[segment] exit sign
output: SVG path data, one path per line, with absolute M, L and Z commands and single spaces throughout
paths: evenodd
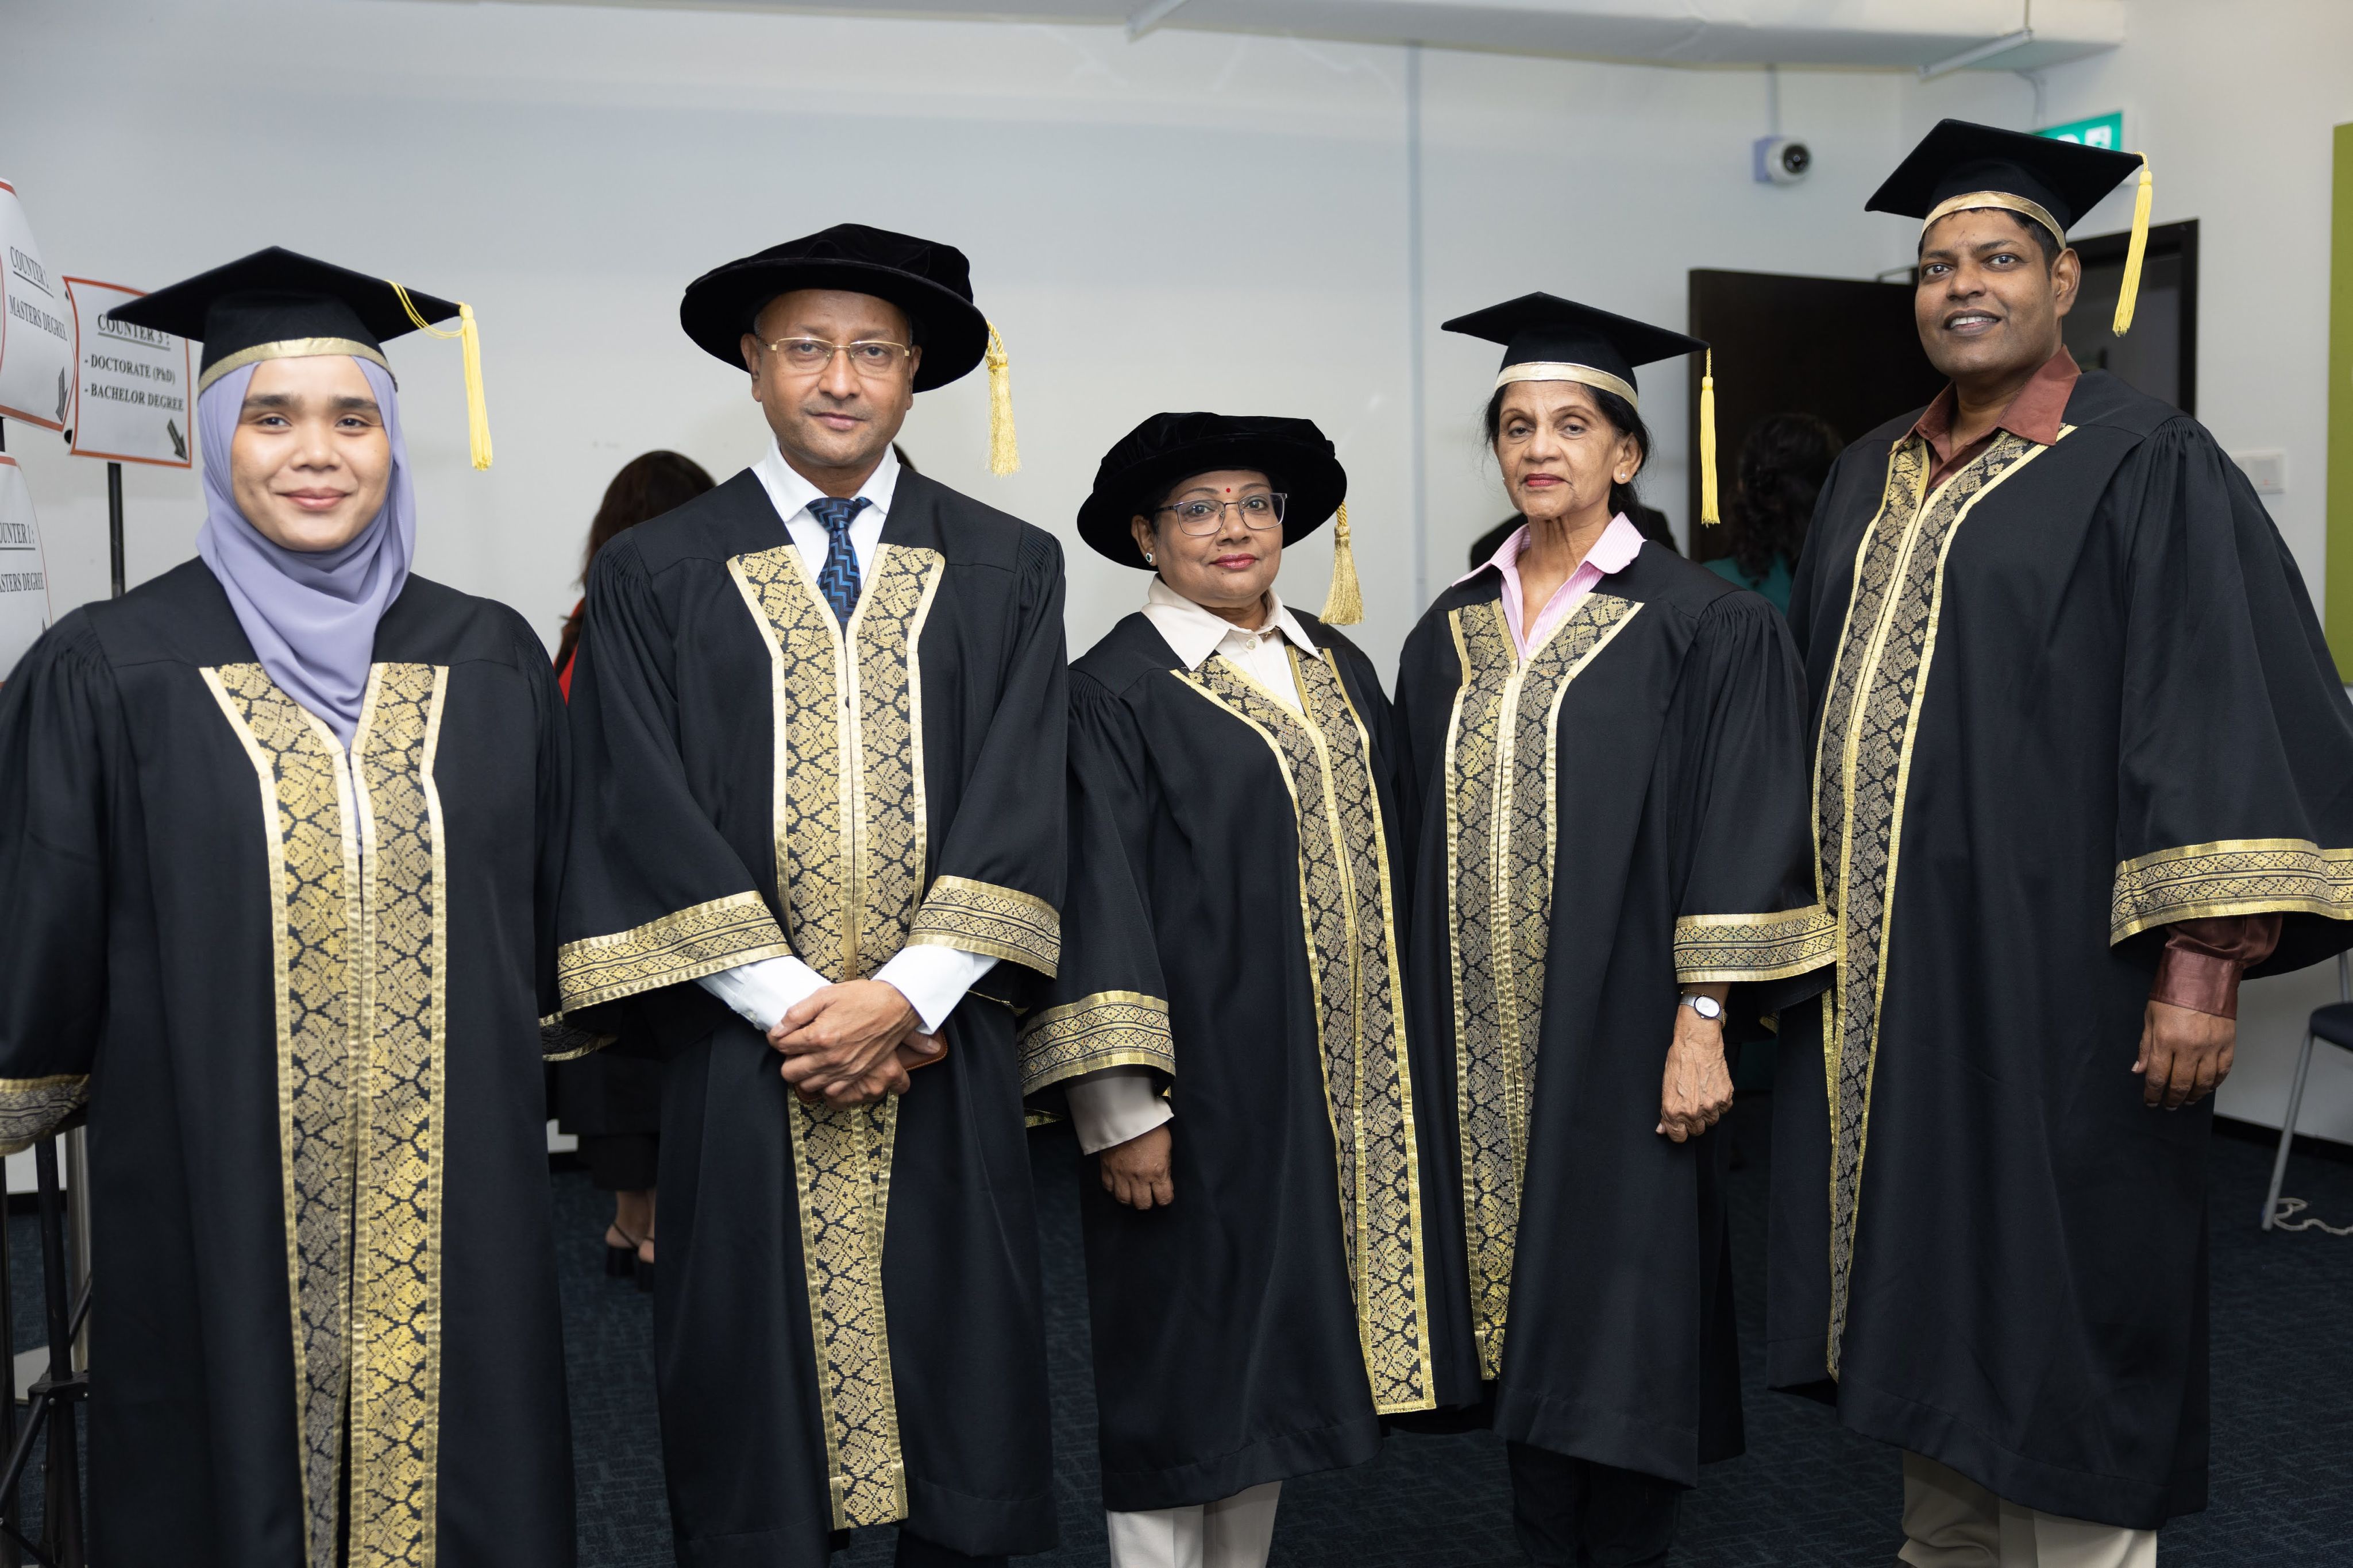
M 2123 151 L 2123 114 L 2119 110 L 2037 130 L 2034 134 L 2042 137 L 2114 151 Z

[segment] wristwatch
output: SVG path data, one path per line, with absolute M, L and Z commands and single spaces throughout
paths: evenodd
M 1724 1015 L 1724 1005 L 1715 998 L 1700 994 L 1683 994 L 1680 998 L 1680 1005 L 1689 1007 L 1704 1019 L 1720 1022 Z

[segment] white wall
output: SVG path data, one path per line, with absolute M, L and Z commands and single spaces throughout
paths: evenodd
M 153 286 L 275 242 L 469 300 L 481 314 L 497 468 L 468 470 L 456 347 L 412 337 L 393 345 L 419 479 L 422 572 L 517 604 L 550 636 L 571 598 L 581 534 L 612 469 L 649 447 L 675 446 L 724 477 L 765 438 L 742 382 L 678 334 L 677 292 L 708 266 L 831 222 L 854 218 L 956 242 L 972 256 L 981 300 L 1009 340 L 1026 468 L 1008 480 L 987 476 L 981 378 L 922 399 L 905 437 L 927 471 L 1060 533 L 1072 553 L 1071 636 L 1082 647 L 1136 602 L 1141 579 L 1084 552 L 1067 525 L 1105 446 L 1150 411 L 1191 406 L 1312 416 L 1338 441 L 1350 469 L 1371 652 L 1389 662 L 1413 617 L 1404 55 L 1398 48 L 1090 28 L 396 0 L 17 0 L 0 33 L 0 170 L 24 195 L 51 269 Z M 1423 58 L 1430 584 L 1451 579 L 1469 540 L 1506 509 L 1474 435 L 1493 352 L 1434 330 L 1441 318 L 1536 287 L 1678 324 L 1694 265 L 1865 277 L 1909 258 L 1908 226 L 1860 207 L 1908 142 L 1943 113 L 2029 126 L 2034 93 L 2015 76 L 1973 73 L 1923 86 L 1898 75 L 1783 72 L 1783 124 L 1815 144 L 1817 174 L 1795 191 L 1750 184 L 1746 142 L 1767 128 L 1764 76 L 1431 51 Z M 2200 412 L 2229 447 L 2286 448 L 2292 485 L 2275 512 L 2314 584 L 2320 583 L 2328 125 L 2353 117 L 2353 9 L 2334 0 L 2134 0 L 2123 48 L 2047 74 L 2044 122 L 2121 106 L 2158 171 L 2156 216 L 2202 220 Z M 7 433 L 42 511 L 59 608 L 105 592 L 103 468 L 63 458 L 53 437 L 13 422 Z M 2266 1114 L 2302 1010 L 2334 984 L 2325 971 L 2253 987 L 2232 1112 Z M 191 476 L 130 471 L 130 573 L 147 577 L 188 555 L 199 510 Z M 1683 368 L 1662 365 L 1643 378 L 1662 439 L 1649 495 L 1684 527 Z M 2307 1123 L 2353 1140 L 2353 1065 L 2326 1062 Z M 1297 552 L 1282 586 L 1303 604 L 1321 604 L 1329 554 L 1322 535 Z M 2123 226 L 2121 201 L 2086 220 L 2091 231 Z
M 2122 108 L 2128 144 L 2147 153 L 2155 181 L 2152 221 L 2200 220 L 2198 414 L 2228 450 L 2278 448 L 2287 453 L 2288 490 L 2266 499 L 2318 602 L 2326 552 L 2325 476 L 2332 126 L 2353 120 L 2353 6 L 2337 0 L 2269 0 L 2260 5 L 2190 0 L 2131 0 L 2127 42 L 2113 53 L 2044 72 L 2044 117 L 2036 121 L 2033 84 L 2018 77 L 1965 73 L 1906 91 L 1902 107 L 1906 141 L 1948 115 L 2023 129 Z M 2284 1110 L 2295 1048 L 2311 1007 L 2338 999 L 2333 965 L 2252 984 L 2243 997 L 2239 1064 L 2217 1101 L 2225 1113 L 2277 1126 Z M 2322 1046 L 2298 1124 L 2306 1131 L 2353 1142 L 2353 1056 Z M 2129 186 L 2079 224 L 2081 233 L 2114 232 L 2130 223 Z
M 1404 59 L 1400 49 L 1165 32 L 1131 46 L 1120 30 L 397 0 L 217 0 L 201 8 L 90 0 L 33 7 L 0 40 L 0 173 L 18 183 L 52 268 L 149 286 L 276 242 L 470 300 L 480 313 L 497 467 L 486 476 L 466 468 L 456 347 L 413 336 L 394 345 L 421 493 L 421 571 L 516 604 L 550 633 L 570 602 L 580 537 L 611 470 L 648 447 L 676 446 L 723 477 L 754 455 L 765 436 L 742 379 L 692 349 L 674 325 L 679 289 L 710 265 L 849 217 L 952 240 L 972 255 L 979 296 L 1010 343 L 1025 468 L 1008 480 L 986 475 L 982 378 L 922 399 L 905 440 L 927 471 L 1061 533 L 1072 552 L 1071 636 L 1082 647 L 1140 598 L 1141 579 L 1085 552 L 1066 526 L 1105 447 L 1148 412 L 1193 406 L 1312 416 L 1341 444 L 1370 612 L 1363 640 L 1386 663 L 1411 624 Z M 1765 129 L 1762 74 L 1687 72 L 1433 52 L 1426 63 L 1429 321 L 1538 287 L 1680 323 L 1685 267 L 1739 263 L 1865 274 L 1883 262 L 1859 204 L 1895 134 L 1899 84 L 1891 76 L 1791 75 L 1783 84 L 1788 122 L 1853 153 L 1801 192 L 1764 192 L 1746 182 L 1746 141 Z M 1430 331 L 1432 582 L 1451 579 L 1469 539 L 1506 508 L 1472 432 L 1494 352 Z M 57 456 L 54 437 L 11 426 L 47 529 L 60 606 L 105 592 L 103 469 Z M 187 555 L 198 513 L 190 476 L 130 473 L 130 570 L 137 581 Z M 1675 517 L 1683 511 L 1681 366 L 1648 378 L 1664 443 L 1651 493 Z M 1329 551 L 1322 536 L 1299 549 L 1283 586 L 1310 607 L 1322 603 Z

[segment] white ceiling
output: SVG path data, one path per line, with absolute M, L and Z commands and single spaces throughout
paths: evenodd
M 1983 61 L 1978 69 L 2036 69 L 2114 48 L 2124 37 L 2126 0 L 590 0 L 609 5 L 1115 26 L 1289 35 L 1370 43 L 1416 43 L 1475 50 L 1558 55 L 1694 67 L 1768 64 L 1887 69 L 1922 68 L 2031 27 L 2031 38 Z

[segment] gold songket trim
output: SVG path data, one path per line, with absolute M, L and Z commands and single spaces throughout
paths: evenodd
M 2116 943 L 2151 927 L 2189 919 L 2274 912 L 2307 913 L 2340 920 L 2353 920 L 2353 848 L 2325 848 L 2306 839 L 2267 838 L 2219 841 L 2166 850 L 2119 863 L 2112 893 L 2111 942 Z
M 944 946 L 1023 964 L 1050 978 L 1056 973 L 1060 951 L 1060 916 L 1054 907 L 1035 896 L 1003 886 L 959 877 L 942 876 L 934 879 L 914 918 L 907 944 Z
M 65 1121 L 86 1105 L 89 1098 L 89 1075 L 55 1075 L 27 1079 L 0 1079 L 0 1154 L 15 1154 L 54 1134 Z
M 1162 998 L 1130 991 L 1104 991 L 1040 1012 L 1023 1023 L 1019 1037 L 1025 1096 L 1056 1082 L 1115 1066 L 1145 1066 L 1174 1076 L 1175 1063 L 1167 1003 Z
M 391 368 L 380 350 L 355 340 L 331 336 L 285 340 L 254 345 L 222 357 L 203 370 L 195 391 L 200 395 L 223 377 L 244 366 L 279 358 L 347 355 L 365 359 L 392 374 Z
M 554 1015 L 539 1020 L 539 1029 L 543 1060 L 549 1062 L 567 1061 L 586 1057 L 614 1043 L 618 1037 L 600 1034 L 571 1022 L 562 1015 Z
M 1334 1149 L 1342 1236 L 1373 1403 L 1384 1414 L 1430 1408 L 1435 1401 L 1417 1134 L 1388 847 L 1367 731 L 1327 652 L 1289 649 L 1299 704 L 1286 703 L 1222 655 L 1178 679 L 1246 725 L 1270 747 L 1293 807 L 1297 843 L 1301 931 L 1317 1022 L 1316 1042 Z
M 255 769 L 270 895 L 280 1147 L 304 1564 L 318 1568 L 351 1562 L 429 1564 L 437 1542 L 448 937 L 444 816 L 434 773 L 448 678 L 447 667 L 387 663 L 373 667 L 351 751 L 252 663 L 204 668 L 201 675 Z
M 2064 228 L 2047 209 L 2027 198 L 2008 193 L 1989 190 L 1964 194 L 1947 199 L 1936 205 L 1923 222 L 1922 236 L 1944 216 L 1958 211 L 1989 208 L 2007 210 L 2027 217 L 2046 228 L 2063 249 L 2067 244 Z
M 1588 595 L 1525 659 L 1519 653 L 1499 600 L 1461 606 L 1448 617 L 1461 676 L 1450 717 L 1444 760 L 1448 864 L 1447 903 L 1460 1146 L 1472 1327 L 1484 1378 L 1500 1373 L 1515 1256 L 1529 1116 L 1535 1092 L 1558 837 L 1558 719 L 1571 685 L 1641 610 L 1640 603 L 1599 592 Z
M 1637 389 L 1631 382 L 1598 368 L 1570 362 L 1529 362 L 1505 367 L 1495 379 L 1494 390 L 1520 382 L 1574 382 L 1610 392 L 1639 410 Z
M 691 906 L 627 931 L 565 943 L 556 958 L 563 1008 L 568 1012 L 653 989 L 689 982 L 729 968 L 791 952 L 764 899 L 749 890 Z
M 930 549 L 888 544 L 879 547 L 847 629 L 836 617 L 806 561 L 792 545 L 732 557 L 727 570 L 771 658 L 773 825 L 778 900 L 796 952 L 840 980 L 870 976 L 907 944 L 924 899 L 927 843 L 920 657 L 921 634 L 944 573 L 944 556 Z M 833 1528 L 847 1529 L 903 1519 L 908 1505 L 881 1269 L 899 1099 L 867 1106 L 807 1105 L 778 1086 L 781 1113 L 787 1119 Z
M 1836 952 L 1836 927 L 1820 902 L 1800 909 L 1767 914 L 1715 914 L 1681 917 L 1676 922 L 1672 938 L 1677 980 L 1685 984 L 1721 982 L 1760 982 L 1796 976 L 1831 962 Z
M 1923 439 L 1910 435 L 1891 449 L 1881 507 L 1856 546 L 1851 595 L 1825 698 L 1814 770 L 1815 851 L 1824 906 L 1835 926 L 1837 969 L 1823 1002 L 1824 1073 L 1831 1147 L 1829 1194 L 1831 1303 L 1825 1371 L 1838 1377 L 1848 1303 L 1910 770 L 1936 649 L 1948 550 L 1977 504 L 2049 448 L 2000 430 L 1988 447 L 1939 485 L 1927 485 L 1934 456 Z

